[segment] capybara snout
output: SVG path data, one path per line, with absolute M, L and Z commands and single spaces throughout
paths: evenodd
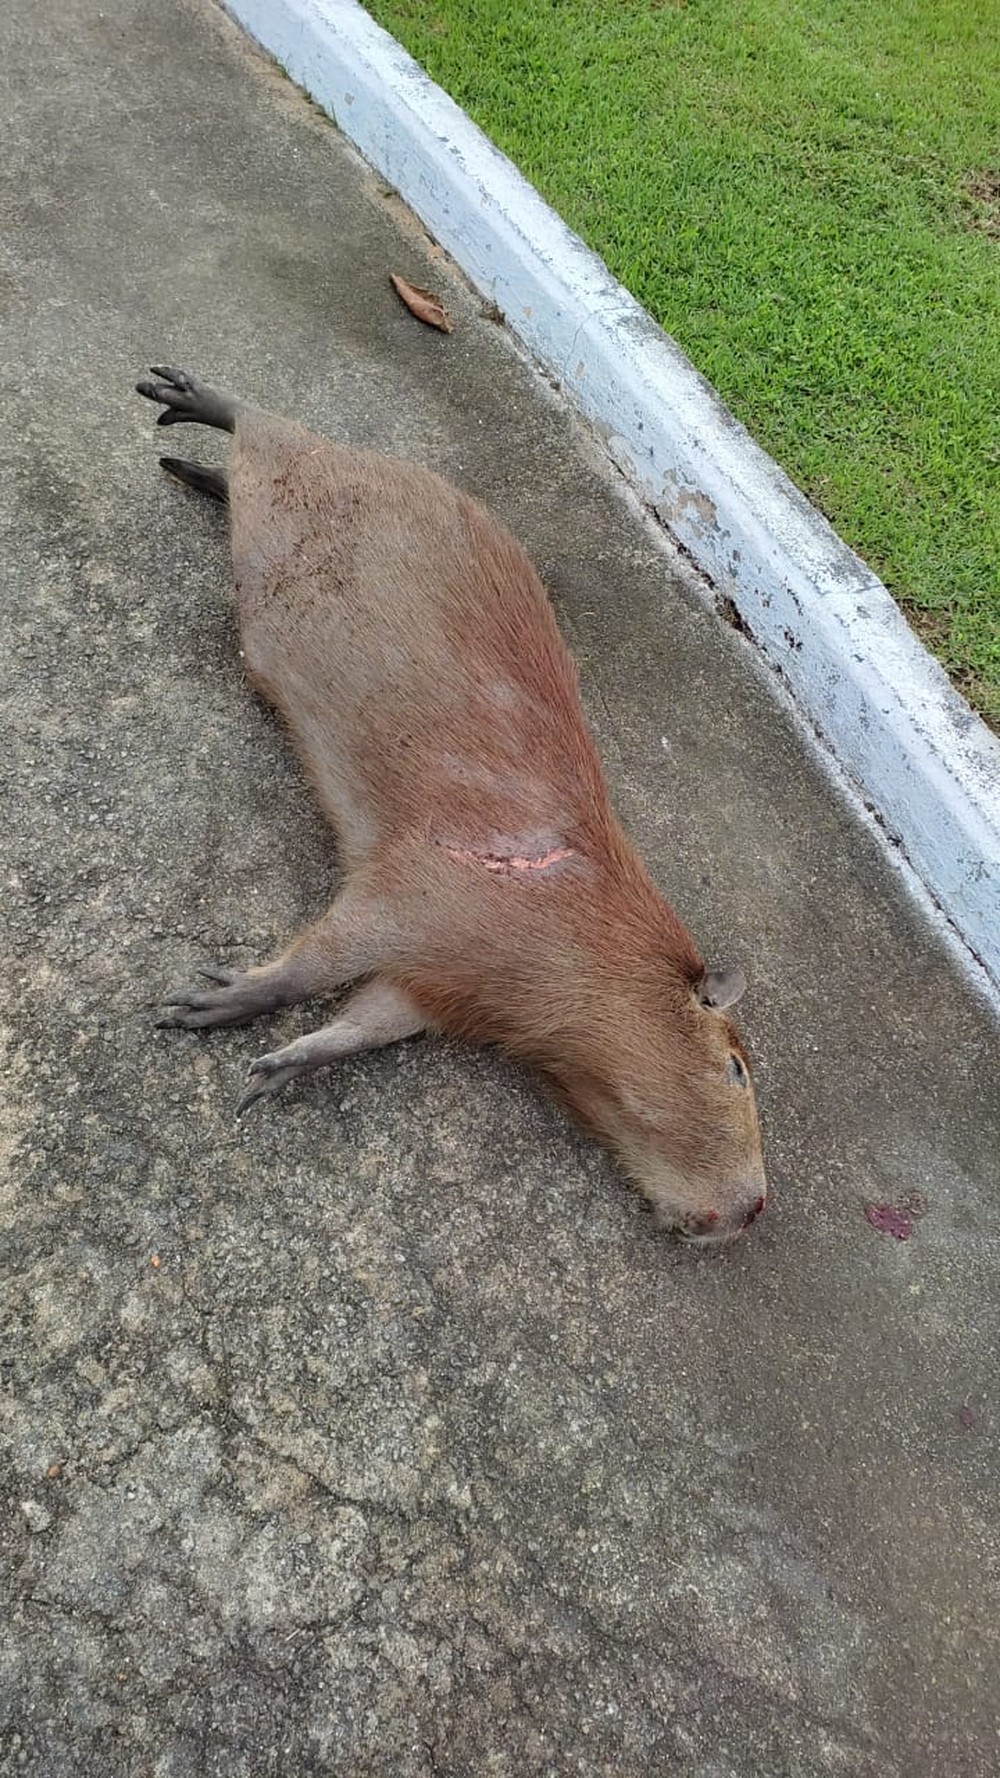
M 691 1240 L 724 1241 L 741 1233 L 764 1209 L 767 1193 L 756 1104 L 747 1057 L 729 1017 L 707 1001 L 704 980 L 693 985 L 676 984 L 676 995 L 665 995 L 662 958 L 657 977 L 652 976 L 643 995 L 641 970 L 632 973 L 615 1022 L 616 1040 L 606 1025 L 601 1033 L 603 1071 L 574 1068 L 563 1077 L 563 1092 L 578 1114 L 615 1151 L 653 1205 L 659 1222 Z

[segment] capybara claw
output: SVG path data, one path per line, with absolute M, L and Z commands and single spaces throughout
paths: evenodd
M 150 369 L 152 375 L 163 379 L 179 391 L 190 391 L 194 386 L 194 381 L 188 373 L 165 366 L 152 365 Z
M 299 1071 L 295 1067 L 282 1063 L 279 1051 L 255 1059 L 249 1066 L 243 1091 L 235 1107 L 235 1115 L 238 1119 L 251 1107 L 262 1099 L 275 1093 Z

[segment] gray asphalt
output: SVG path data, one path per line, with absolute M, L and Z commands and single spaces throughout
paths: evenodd
M 832 786 L 744 641 L 708 608 L 620 493 L 575 423 L 408 217 L 322 119 L 206 0 L 64 0 L 59 8 L 9 0 L 0 15 L 0 233 L 3 816 L 3 1469 L 0 1771 L 68 1778 L 342 1774 L 743 1778 L 985 1778 L 1000 1769 L 997 1384 L 1000 1157 L 998 1034 L 867 829 Z M 741 1023 L 755 1056 L 774 1198 L 759 1226 L 731 1251 L 704 1259 L 666 1241 L 607 1158 L 501 1058 L 431 1041 L 344 1063 L 235 1126 L 231 1110 L 249 1059 L 317 1021 L 316 1008 L 206 1039 L 154 1029 L 151 1003 L 209 962 L 262 960 L 330 898 L 334 852 L 277 725 L 243 683 L 229 611 L 223 519 L 159 472 L 151 411 L 130 386 L 149 362 L 175 362 L 331 433 L 417 456 L 488 500 L 536 556 L 581 661 L 586 700 L 622 815 L 708 955 L 741 957 L 753 984 Z M 390 269 L 440 291 L 457 322 L 450 338 L 420 328 L 388 288 Z M 865 1204 L 903 1207 L 911 1239 L 872 1227 Z

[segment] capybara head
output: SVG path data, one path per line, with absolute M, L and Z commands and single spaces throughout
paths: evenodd
M 659 1222 L 687 1240 L 705 1242 L 731 1239 L 749 1226 L 764 1209 L 767 1192 L 756 1103 L 746 1055 L 725 1009 L 737 1000 L 745 985 L 742 971 L 733 967 L 700 974 L 692 979 L 662 968 L 651 974 L 639 970 L 626 982 L 604 984 L 601 1016 L 587 1036 L 576 1031 L 567 1061 L 547 1066 L 560 1092 L 579 1116 L 612 1148 L 653 1205 Z

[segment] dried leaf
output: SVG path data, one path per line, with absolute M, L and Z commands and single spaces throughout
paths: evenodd
M 452 330 L 452 323 L 440 300 L 432 293 L 413 285 L 395 273 L 390 273 L 390 281 L 404 304 L 418 319 L 430 326 L 449 334 Z

